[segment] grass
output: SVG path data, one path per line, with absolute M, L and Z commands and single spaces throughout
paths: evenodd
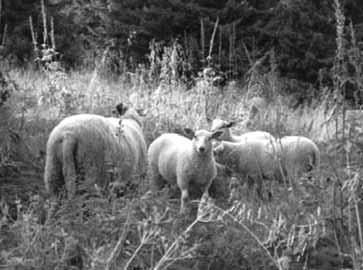
M 226 188 L 230 180 L 219 177 L 215 184 L 224 187 L 224 193 L 214 199 L 203 200 L 199 204 L 194 201 L 191 216 L 180 216 L 178 199 L 170 198 L 168 190 L 163 190 L 156 198 L 143 190 L 126 192 L 126 196 L 119 198 L 97 194 L 64 202 L 53 217 L 47 219 L 49 203 L 43 195 L 42 177 L 46 139 L 52 128 L 64 117 L 77 113 L 95 113 L 111 117 L 114 105 L 119 101 L 130 103 L 147 110 L 145 133 L 148 143 L 164 132 L 181 132 L 183 127 L 208 128 L 207 118 L 244 119 L 248 117 L 250 106 L 247 96 L 251 94 L 250 83 L 243 86 L 229 84 L 222 90 L 202 81 L 188 91 L 183 84 L 174 83 L 155 85 L 139 77 L 108 80 L 92 72 L 41 72 L 30 69 L 11 69 L 7 74 L 18 86 L 5 106 L 0 108 L 7 113 L 1 123 L 1 133 L 6 139 L 1 144 L 1 174 L 0 266 L 9 269 L 104 269 L 322 269 L 360 268 L 362 257 L 360 195 L 359 166 L 355 166 L 360 157 L 353 147 L 344 152 L 340 151 L 341 140 L 336 141 L 334 123 L 325 123 L 332 109 L 327 98 L 297 110 L 291 109 L 288 98 L 279 95 L 275 92 L 267 107 L 252 119 L 254 129 L 263 129 L 277 136 L 292 134 L 300 134 L 311 138 L 318 143 L 322 153 L 322 167 L 310 178 L 301 178 L 294 193 L 286 186 L 272 183 L 273 201 L 265 205 L 245 195 L 251 192 L 243 188 Z M 233 131 L 237 133 L 247 131 L 242 120 Z M 227 201 L 231 192 L 237 192 L 236 200 Z M 273 90 L 270 81 L 267 77 L 264 88 Z M 347 158 L 352 165 L 348 172 L 346 164 Z M 8 130 L 13 130 L 17 136 L 13 138 Z M 327 139 L 332 147 L 327 147 Z

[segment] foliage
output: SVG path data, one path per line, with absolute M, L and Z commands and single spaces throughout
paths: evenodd
M 177 38 L 190 66 L 187 70 L 192 70 L 194 74 L 206 65 L 206 53 L 209 49 L 212 32 L 217 16 L 220 20 L 212 52 L 213 63 L 233 77 L 239 77 L 247 72 L 253 63 L 262 58 L 273 48 L 279 73 L 283 77 L 298 81 L 317 84 L 322 71 L 326 73 L 327 79 L 332 80 L 330 69 L 334 64 L 335 34 L 334 5 L 332 1 L 294 0 L 265 2 L 257 0 L 241 1 L 194 1 L 184 0 L 162 1 L 123 1 L 113 0 L 49 1 L 45 2 L 47 18 L 54 17 L 56 48 L 63 56 L 63 61 L 69 66 L 84 66 L 92 68 L 106 53 L 108 71 L 119 74 L 136 69 L 139 63 L 148 64 L 147 57 L 150 41 L 162 42 L 171 48 Z M 32 59 L 31 40 L 28 17 L 33 17 L 35 31 L 38 35 L 38 40 L 42 38 L 42 16 L 40 10 L 40 1 L 17 1 L 4 1 L 0 30 L 6 22 L 8 26 L 8 37 L 5 45 L 7 57 L 16 56 L 20 62 Z M 351 20 L 353 27 L 359 27 L 362 23 L 362 13 L 363 5 L 358 1 L 351 0 L 343 2 L 345 16 Z M 302 85 L 297 88 L 292 86 L 285 91 L 298 92 L 306 87 Z M 355 38 L 358 45 L 362 37 L 358 32 Z M 265 70 L 269 68 L 268 63 L 262 63 Z

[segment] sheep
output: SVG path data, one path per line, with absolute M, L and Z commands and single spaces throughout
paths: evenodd
M 269 133 L 264 131 L 255 131 L 247 132 L 241 135 L 234 135 L 230 129 L 232 127 L 236 125 L 237 121 L 227 121 L 220 119 L 217 118 L 212 121 L 211 128 L 212 131 L 219 130 L 223 130 L 223 134 L 218 138 L 221 140 L 233 142 L 240 142 L 245 140 L 249 138 L 262 139 L 270 140 L 275 142 L 275 138 Z
M 185 129 L 185 133 L 193 139 L 189 139 L 179 134 L 171 133 L 167 133 L 160 136 L 150 144 L 148 152 L 148 159 L 150 183 L 153 191 L 160 190 L 167 181 L 172 185 L 177 185 L 181 193 L 181 203 L 180 212 L 185 212 L 185 205 L 188 200 L 190 192 L 195 190 L 190 190 L 190 186 L 194 185 L 202 190 L 204 194 L 208 194 L 208 190 L 213 180 L 217 174 L 216 164 L 212 152 L 212 140 L 218 138 L 222 133 L 222 131 L 211 132 L 203 130 L 194 131 L 190 129 Z
M 320 164 L 320 153 L 319 149 L 315 143 L 310 139 L 306 137 L 300 136 L 285 136 L 277 140 L 277 144 L 279 149 L 283 171 L 285 176 L 292 177 L 300 177 L 304 173 L 310 172 L 314 169 L 318 168 Z
M 44 175 L 45 188 L 48 194 L 57 196 L 64 187 L 69 198 L 73 198 L 76 193 L 76 182 L 84 181 L 89 184 L 99 184 L 104 188 L 108 182 L 107 178 L 110 172 L 117 172 L 122 180 L 127 179 L 138 174 L 144 174 L 146 166 L 146 154 L 147 150 L 142 128 L 142 117 L 133 109 L 120 104 L 117 107 L 118 112 L 122 115 L 121 119 L 114 117 L 105 117 L 93 114 L 81 114 L 68 117 L 62 120 L 51 132 L 48 139 L 46 149 L 46 159 Z
M 262 178 L 273 178 L 281 183 L 288 176 L 300 176 L 304 173 L 308 172 L 319 166 L 320 160 L 320 153 L 318 148 L 315 143 L 306 137 L 298 136 L 286 136 L 276 140 L 270 133 L 262 131 L 254 131 L 245 133 L 239 136 L 234 135 L 229 128 L 233 126 L 237 123 L 218 119 L 213 120 L 211 130 L 222 130 L 225 132 L 218 138 L 224 142 L 231 142 L 236 144 L 226 144 L 227 148 L 226 153 L 232 151 L 228 148 L 234 148 L 237 150 L 231 156 L 228 154 L 219 154 L 216 161 L 229 167 L 238 174 L 256 181 L 257 185 L 257 191 L 261 192 Z M 247 148 L 256 153 L 258 158 L 263 160 L 266 152 L 270 158 L 266 157 L 269 162 L 265 165 L 270 174 L 262 170 L 263 174 L 256 178 L 257 166 L 248 165 L 254 157 L 249 154 L 242 153 L 242 148 Z M 215 146 L 215 153 L 223 152 L 224 143 L 219 146 Z M 246 169 L 242 167 L 245 166 L 251 171 L 246 175 Z M 259 167 L 265 162 L 258 161 Z M 274 172 L 271 174 L 270 168 L 274 168 Z M 265 145 L 266 149 L 262 149 L 261 145 Z M 237 146 L 238 142 L 243 145 Z M 237 163 L 242 162 L 242 165 Z M 258 142 L 261 140 L 265 142 Z
M 222 130 L 223 134 L 218 139 L 229 142 L 238 143 L 248 143 L 251 139 L 252 141 L 259 140 L 265 140 L 265 142 L 269 147 L 268 151 L 270 151 L 273 147 L 273 154 L 274 158 L 273 162 L 277 162 L 276 158 L 278 149 L 276 143 L 276 139 L 270 133 L 263 131 L 253 131 L 247 132 L 238 136 L 233 134 L 230 128 L 234 126 L 239 121 L 228 121 L 216 118 L 212 121 L 211 128 L 212 131 L 217 130 Z M 252 179 L 256 176 L 251 176 L 245 177 L 244 172 L 237 172 L 238 175 L 242 175 L 242 177 L 249 179 L 248 183 L 250 184 L 255 181 L 257 184 L 257 191 L 261 197 L 261 188 L 262 182 L 261 178 L 256 179 Z M 220 156 L 219 161 L 225 165 L 225 166 L 229 166 L 230 159 L 224 160 Z M 279 167 L 277 163 L 273 166 L 276 167 L 276 173 Z M 275 176 L 279 175 L 277 172 Z
M 216 162 L 226 166 L 249 183 L 252 181 L 257 184 L 257 192 L 260 198 L 262 198 L 262 180 L 267 179 L 272 180 L 276 178 L 279 170 L 278 150 L 276 142 L 265 139 L 251 137 L 239 142 L 222 141 L 219 145 L 215 147 L 213 151 L 215 156 Z

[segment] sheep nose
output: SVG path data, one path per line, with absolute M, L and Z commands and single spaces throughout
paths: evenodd
M 199 146 L 199 152 L 203 153 L 205 151 L 205 147 L 201 146 L 200 148 Z

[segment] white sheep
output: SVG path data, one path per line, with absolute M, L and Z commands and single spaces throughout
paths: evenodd
M 315 143 L 311 139 L 301 136 L 286 136 L 277 140 L 277 144 L 279 148 L 281 160 L 282 167 L 284 171 L 285 177 L 300 177 L 304 173 L 310 172 L 310 171 L 319 167 L 320 163 L 320 153 L 319 149 Z
M 262 180 L 267 179 L 272 180 L 278 177 L 277 172 L 279 172 L 278 149 L 276 143 L 270 140 L 257 138 L 248 138 L 248 139 L 237 142 L 222 141 L 219 145 L 214 148 L 214 154 L 217 162 L 227 167 L 242 178 L 249 183 L 256 183 L 257 187 L 257 192 L 261 199 L 262 196 Z
M 151 185 L 154 191 L 162 188 L 167 181 L 173 185 L 177 185 L 181 192 L 181 212 L 185 211 L 185 205 L 189 197 L 191 184 L 201 189 L 203 193 L 207 193 L 210 186 L 217 173 L 216 165 L 212 151 L 212 140 L 218 138 L 222 133 L 221 131 L 211 132 L 204 130 L 200 130 L 195 132 L 189 129 L 185 129 L 185 132 L 192 137 L 192 140 L 180 135 L 172 133 L 163 134 L 153 141 L 149 147 L 148 154 L 149 175 Z
M 233 142 L 240 142 L 245 140 L 249 138 L 258 139 L 264 139 L 268 140 L 275 141 L 275 139 L 270 133 L 263 131 L 253 131 L 244 133 L 240 135 L 237 135 L 233 134 L 230 128 L 234 126 L 239 122 L 237 121 L 228 121 L 220 119 L 217 118 L 212 121 L 211 128 L 212 131 L 221 130 L 223 131 L 223 134 L 218 138 L 221 140 Z
M 64 119 L 54 128 L 50 134 L 47 142 L 46 159 L 44 178 L 46 190 L 52 195 L 57 195 L 62 188 L 65 187 L 68 197 L 71 198 L 76 194 L 76 182 L 81 182 L 91 184 L 99 184 L 102 188 L 107 185 L 110 172 L 117 173 L 118 179 L 124 180 L 137 175 L 145 173 L 146 161 L 146 153 L 147 149 L 142 129 L 142 120 L 138 113 L 132 108 L 128 109 L 125 105 L 119 104 L 117 108 L 119 113 L 122 114 L 122 118 L 108 117 L 91 114 L 83 114 L 71 116 Z

